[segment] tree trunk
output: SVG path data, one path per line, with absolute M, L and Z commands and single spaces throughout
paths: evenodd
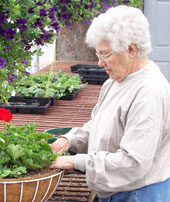
M 65 26 L 61 29 L 58 36 L 57 47 L 57 60 L 72 61 L 97 61 L 97 58 L 95 54 L 95 50 L 88 47 L 86 43 L 85 42 L 86 33 L 89 26 L 86 22 L 79 22 L 72 24 L 72 26 L 71 27 Z

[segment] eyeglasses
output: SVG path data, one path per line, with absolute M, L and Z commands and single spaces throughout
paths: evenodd
M 114 51 L 110 51 L 112 52 L 107 53 L 109 54 L 103 55 L 96 53 L 96 56 L 100 59 L 101 59 L 106 62 L 109 57 Z

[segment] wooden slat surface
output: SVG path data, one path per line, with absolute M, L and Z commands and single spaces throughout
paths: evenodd
M 48 129 L 52 128 L 63 127 L 77 127 L 81 126 L 90 119 L 90 115 L 93 108 L 97 102 L 98 97 L 100 89 L 101 89 L 101 85 L 88 85 L 80 90 L 76 98 L 71 101 L 65 100 L 56 100 L 53 106 L 50 106 L 46 113 L 42 115 L 34 114 L 15 114 L 11 123 L 18 125 L 22 125 L 25 123 L 29 123 L 31 122 L 38 123 L 41 125 L 37 129 L 37 131 L 41 132 Z M 75 201 L 87 201 L 89 195 L 91 191 L 87 186 L 85 179 L 85 174 L 75 171 L 68 171 L 64 176 L 60 184 L 53 195 L 48 202 L 72 200 Z M 78 64 L 82 63 L 83 64 L 97 64 L 93 62 L 55 62 L 54 67 L 54 71 L 61 69 L 65 72 L 71 75 L 77 75 L 70 71 L 70 65 Z M 45 73 L 49 71 L 50 65 L 39 72 L 40 73 Z M 3 128 L 3 123 L 0 122 L 0 130 L 4 129 Z

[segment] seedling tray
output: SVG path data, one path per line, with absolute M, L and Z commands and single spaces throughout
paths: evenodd
M 84 78 L 83 76 L 82 81 L 84 83 L 86 83 L 87 81 L 88 84 L 101 85 L 107 80 L 105 79 L 99 78 L 95 79 L 97 78 Z
M 94 68 L 95 69 L 102 68 L 100 66 L 96 65 L 82 64 L 78 64 L 70 66 L 71 70 L 71 72 L 76 73 L 78 73 L 78 70 L 81 68 L 87 68 L 85 67 L 90 68 Z
M 74 90 L 72 93 L 68 93 L 64 96 L 59 99 L 61 100 L 72 100 L 78 95 L 79 91 L 79 89 Z
M 53 105 L 54 99 L 55 98 L 48 98 L 42 97 L 34 98 L 30 97 L 18 96 L 11 96 L 11 99 L 10 97 L 9 102 L 26 102 L 28 104 L 30 103 L 31 104 L 35 102 L 39 103 L 40 106 L 44 106 L 44 105 L 49 103 L 49 101 L 51 101 L 50 105 Z
M 81 78 L 86 79 L 99 79 L 106 80 L 110 77 L 107 75 L 85 75 L 87 74 L 83 75 L 82 73 Z
M 33 99 L 29 98 L 29 99 L 21 97 L 14 96 L 9 99 L 9 104 L 3 103 L 0 104 L 0 108 L 4 108 L 3 107 L 10 110 L 12 114 L 13 113 L 30 114 L 45 114 L 46 110 L 47 110 L 51 103 L 51 101 L 50 99 L 46 99 L 46 102 L 41 102 L 37 99 Z
M 80 76 L 83 75 L 92 75 L 96 76 L 101 75 L 109 77 L 108 76 L 108 75 L 105 70 L 104 67 L 94 66 L 96 67 L 86 66 L 88 67 L 83 67 L 79 68 L 78 72 Z

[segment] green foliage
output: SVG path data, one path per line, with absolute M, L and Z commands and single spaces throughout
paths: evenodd
M 42 46 L 46 43 L 52 43 L 57 36 L 56 32 L 60 29 L 57 23 L 55 16 L 50 15 L 52 6 L 50 0 L 46 1 L 30 0 L 2 0 L 0 3 L 0 11 L 1 9 L 0 18 L 0 78 L 1 76 L 0 85 L 0 96 L 1 100 L 6 101 L 10 95 L 13 90 L 13 86 L 15 82 L 20 78 L 28 71 L 30 71 L 30 67 L 32 58 L 35 54 L 40 54 Z M 40 51 L 30 48 L 38 45 L 40 47 Z
M 137 7 L 143 4 L 143 1 L 141 0 L 59 0 L 57 1 L 55 0 L 53 1 L 57 9 L 57 15 L 61 26 L 66 25 L 70 25 L 75 22 L 81 21 L 85 21 L 89 23 L 91 23 L 91 21 L 93 18 L 101 13 L 105 12 L 107 10 L 111 7 L 119 5 L 127 5 L 135 7 Z
M 47 133 L 39 133 L 35 130 L 38 124 L 25 124 L 22 126 L 18 126 L 11 124 L 6 124 L 4 132 L 0 131 L 0 178 L 11 177 L 18 177 L 23 174 L 36 169 L 41 169 L 48 166 L 59 156 L 64 154 L 58 154 L 52 151 L 52 149 L 47 142 L 50 139 L 54 138 L 54 135 Z
M 32 74 L 28 77 L 26 76 L 21 79 L 17 84 L 15 89 L 16 93 L 16 95 L 27 97 L 48 97 L 60 99 L 63 95 L 64 96 L 68 93 L 72 93 L 74 90 L 79 89 L 85 86 L 87 84 L 82 84 L 81 79 L 79 75 L 71 76 L 61 71 L 58 72 L 57 75 L 53 74 L 51 71 L 43 75 L 32 75 Z

